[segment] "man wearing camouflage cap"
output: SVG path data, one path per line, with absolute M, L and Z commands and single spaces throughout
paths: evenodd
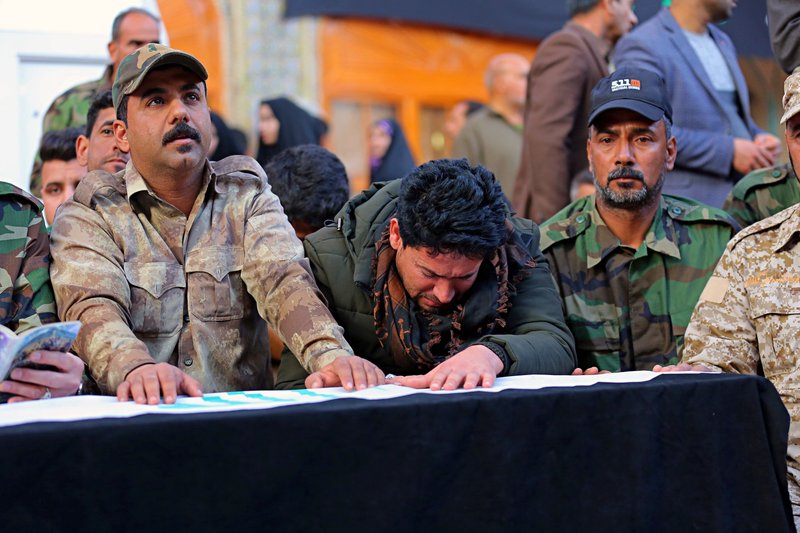
M 730 242 L 700 298 L 686 332 L 682 364 L 662 370 L 686 370 L 727 372 L 762 375 L 771 381 L 779 393 L 791 417 L 787 455 L 789 490 L 796 526 L 800 528 L 800 397 L 797 390 L 800 379 L 800 248 L 800 205 L 794 205 L 770 217 L 754 223 L 737 234 Z M 798 109 L 785 104 L 789 117 L 787 121 L 787 139 L 793 158 L 797 157 Z
M 52 278 L 61 318 L 82 321 L 82 330 L 74 345 L 103 391 L 141 403 L 174 402 L 176 394 L 271 388 L 266 320 L 307 369 L 323 375 L 320 385 L 341 385 L 350 390 L 384 382 L 384 374 L 368 361 L 355 357 L 319 295 L 301 246 L 268 184 L 262 168 L 251 158 L 236 155 L 211 164 L 207 159 L 211 130 L 203 65 L 190 55 L 158 44 L 148 44 L 122 60 L 112 91 L 117 118 L 113 125 L 118 146 L 131 154 L 125 173 L 92 172 L 84 178 L 72 198 L 59 210 L 52 232 L 53 265 Z
M 684 331 L 694 306 L 726 244 L 735 231 L 735 223 L 722 211 L 694 201 L 660 194 L 666 173 L 673 167 L 677 151 L 675 138 L 671 134 L 671 109 L 662 79 L 648 70 L 624 68 L 601 80 L 592 92 L 592 110 L 588 118 L 590 135 L 586 145 L 590 171 L 594 175 L 596 194 L 575 201 L 541 225 L 542 247 L 565 305 L 566 320 L 576 340 L 579 369 L 597 368 L 610 371 L 652 369 L 654 365 L 678 360 L 682 348 Z
M 737 184 L 727 198 L 723 207 L 731 215 L 744 227 L 766 218 L 800 202 L 800 186 L 794 164 L 800 164 L 800 100 L 800 68 L 785 80 L 783 101 L 784 111 L 781 121 L 785 126 L 785 139 L 789 154 L 789 163 L 757 170 L 749 174 Z
M 159 43 L 160 19 L 143 8 L 132 7 L 117 14 L 112 23 L 111 38 L 107 46 L 110 61 L 101 78 L 80 84 L 69 89 L 57 97 L 51 104 L 43 117 L 42 135 L 50 131 L 59 130 L 69 127 L 78 127 L 86 124 L 87 114 L 93 98 L 100 91 L 110 89 L 121 61 L 129 54 L 146 43 Z M 30 191 L 38 196 L 41 185 L 41 163 L 38 157 L 33 166 L 30 181 Z

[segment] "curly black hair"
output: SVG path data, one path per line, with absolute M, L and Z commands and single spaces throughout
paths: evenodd
M 307 144 L 288 148 L 278 153 L 264 168 L 273 191 L 279 198 L 289 221 L 293 224 L 300 222 L 306 224 L 315 230 L 321 228 L 326 220 L 332 219 L 349 198 L 350 192 L 348 179 L 344 165 L 333 153 L 318 145 Z
M 430 161 L 418 167 L 402 179 L 396 213 L 401 237 L 405 246 L 426 248 L 434 253 L 455 253 L 468 257 L 483 258 L 505 243 L 507 236 L 506 223 L 507 205 L 500 186 L 492 172 L 479 165 L 471 167 L 466 159 L 442 159 Z

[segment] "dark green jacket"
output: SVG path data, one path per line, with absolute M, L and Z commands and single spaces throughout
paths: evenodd
M 373 362 L 385 372 L 402 374 L 390 354 L 378 341 L 373 320 L 373 300 L 370 292 L 373 280 L 372 263 L 375 251 L 376 230 L 383 227 L 394 213 L 401 179 L 384 184 L 379 183 L 352 199 L 336 216 L 336 227 L 326 227 L 307 237 L 304 246 L 317 282 L 339 324 L 344 328 L 346 338 L 356 354 Z M 508 374 L 567 374 L 576 367 L 574 341 L 564 321 L 559 297 L 553 285 L 548 266 L 539 249 L 539 231 L 533 223 L 524 219 L 510 218 L 526 245 L 536 265 L 511 294 L 505 328 L 488 336 L 467 340 L 465 346 L 480 341 L 491 341 L 503 347 L 510 359 Z M 301 388 L 307 374 L 291 353 L 284 350 L 275 388 Z

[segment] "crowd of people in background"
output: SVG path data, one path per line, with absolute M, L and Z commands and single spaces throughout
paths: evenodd
M 497 376 L 537 373 L 582 374 L 636 370 L 692 370 L 761 374 L 775 383 L 790 413 L 789 486 L 796 521 L 800 522 L 800 409 L 794 385 L 800 375 L 798 304 L 800 201 L 800 53 L 796 39 L 800 10 L 792 1 L 768 1 L 774 50 L 786 73 L 781 121 L 790 162 L 778 165 L 784 142 L 754 123 L 747 90 L 731 39 L 714 25 L 733 16 L 734 0 L 676 0 L 640 25 L 630 0 L 568 0 L 570 21 L 541 43 L 533 60 L 510 52 L 495 56 L 485 67 L 486 102 L 456 102 L 442 127 L 453 141 L 452 158 L 417 164 L 400 122 L 389 116 L 375 121 L 363 133 L 371 184 L 366 191 L 353 191 L 343 163 L 324 146 L 328 124 L 288 97 L 267 98 L 259 103 L 256 149 L 248 151 L 247 136 L 208 108 L 206 68 L 192 55 L 159 44 L 160 19 L 141 9 L 126 10 L 114 20 L 108 48 L 110 63 L 101 79 L 74 87 L 56 98 L 44 118 L 42 142 L 31 172 L 30 193 L 0 184 L 1 224 L 19 236 L 2 248 L 2 324 L 20 332 L 57 319 L 82 322 L 72 353 L 38 352 L 35 360 L 53 369 L 17 368 L 0 386 L 13 402 L 93 391 L 143 403 L 174 402 L 178 395 L 216 391 L 335 386 L 350 390 L 388 383 L 434 390 L 491 386 Z

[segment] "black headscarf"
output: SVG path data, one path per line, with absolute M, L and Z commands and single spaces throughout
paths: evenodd
M 232 155 L 242 155 L 246 153 L 246 137 L 242 143 L 242 138 L 235 133 L 225 122 L 221 116 L 212 111 L 210 115 L 217 132 L 218 144 L 213 154 L 209 154 L 209 159 L 213 161 L 218 161 Z
M 382 119 L 373 123 L 372 125 L 385 128 L 388 126 L 391 142 L 384 156 L 379 161 L 371 163 L 371 182 L 389 181 L 394 179 L 398 179 L 403 177 L 416 167 L 414 160 L 401 127 L 394 119 Z
M 256 158 L 262 166 L 266 164 L 276 155 L 287 148 L 305 144 L 321 144 L 321 139 L 328 129 L 327 124 L 319 118 L 313 116 L 290 100 L 284 97 L 262 100 L 260 105 L 268 105 L 280 124 L 277 142 L 271 145 L 265 145 L 259 136 L 259 144 Z

